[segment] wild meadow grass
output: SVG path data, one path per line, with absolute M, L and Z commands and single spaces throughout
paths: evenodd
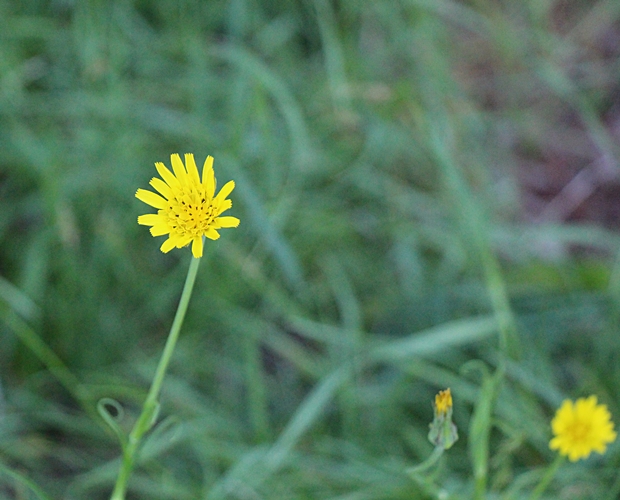
M 620 43 L 618 0 L 578 1 L 404 0 L 204 1 L 25 1 L 0 3 L 0 499 L 109 499 L 122 461 L 118 440 L 100 414 L 107 414 L 122 435 L 130 432 L 141 411 L 175 313 L 192 254 L 189 248 L 160 252 L 161 242 L 135 221 L 146 209 L 133 195 L 155 175 L 154 162 L 168 162 L 171 153 L 194 153 L 199 163 L 212 154 L 219 186 L 234 179 L 233 206 L 227 213 L 242 223 L 206 244 L 188 312 L 162 387 L 158 420 L 145 439 L 128 484 L 128 499 L 222 500 L 295 499 L 367 500 L 548 498 L 614 500 L 620 496 L 620 450 L 617 443 L 583 461 L 559 463 L 553 478 L 547 473 L 559 454 L 549 448 L 552 419 L 563 401 L 595 395 L 619 423 L 620 238 L 617 229 Z M 459 439 L 423 472 L 410 472 L 434 454 L 427 437 L 436 393 L 450 387 Z

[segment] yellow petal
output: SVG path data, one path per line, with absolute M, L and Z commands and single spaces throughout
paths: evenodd
M 220 205 L 216 205 L 216 210 L 217 214 L 220 214 L 224 212 L 232 207 L 232 200 L 228 199 L 221 201 Z
M 207 196 L 210 200 L 213 199 L 215 190 L 215 178 L 213 168 L 213 162 L 214 160 L 212 156 L 207 156 L 203 166 L 202 177 L 202 183 L 205 189 Z
M 213 227 L 209 227 L 205 233 L 205 236 L 210 239 L 212 240 L 216 240 L 219 239 L 220 235 L 219 234 Z
M 142 189 L 138 189 L 135 196 L 140 200 L 149 205 L 159 209 L 163 209 L 168 206 L 168 202 L 163 198 L 155 193 Z
M 175 235 L 171 237 L 173 238 L 176 248 L 181 248 L 187 246 L 192 240 L 192 236 L 191 236 L 184 234 L 175 234 Z
M 160 223 L 150 228 L 150 232 L 152 236 L 156 237 L 157 236 L 161 236 L 170 233 L 170 228 L 168 224 L 166 223 Z
M 200 186 L 200 180 L 199 175 L 193 154 L 189 153 L 185 153 L 185 163 L 188 174 L 189 179 L 194 186 Z
M 192 248 L 192 253 L 195 258 L 199 258 L 202 257 L 203 253 L 203 240 L 202 236 L 193 239 Z
M 151 178 L 150 185 L 159 192 L 162 196 L 168 200 L 173 197 L 172 191 L 170 187 L 165 182 L 158 178 Z
M 229 182 L 225 184 L 217 195 L 214 200 L 214 205 L 218 206 L 222 201 L 226 199 L 228 195 L 232 192 L 235 186 L 235 182 L 233 181 L 229 181 Z
M 158 172 L 164 181 L 173 189 L 178 189 L 181 187 L 179 182 L 173 174 L 164 164 L 160 162 L 155 162 L 155 166 Z
M 173 171 L 176 177 L 182 186 L 188 186 L 187 177 L 187 172 L 179 155 L 177 154 L 171 154 L 171 160 Z
M 162 222 L 162 218 L 157 214 L 146 214 L 138 217 L 138 224 L 143 225 L 153 226 L 158 224 Z
M 221 227 L 224 228 L 233 228 L 238 226 L 240 222 L 238 218 L 230 216 L 225 216 L 223 217 L 219 217 L 215 219 L 215 223 Z
M 174 245 L 172 236 L 167 239 L 164 242 L 161 246 L 160 249 L 163 253 L 167 253 L 174 248 L 175 248 L 175 243 Z

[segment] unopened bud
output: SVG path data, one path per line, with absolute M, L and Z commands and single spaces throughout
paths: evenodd
M 452 396 L 449 388 L 439 392 L 436 396 L 433 404 L 434 412 L 434 417 L 433 421 L 430 425 L 430 430 L 428 436 L 429 441 L 439 448 L 448 449 L 458 440 L 458 433 L 457 428 L 452 421 Z

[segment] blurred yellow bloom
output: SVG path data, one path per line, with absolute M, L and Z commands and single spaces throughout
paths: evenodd
M 458 429 L 452 421 L 452 398 L 450 389 L 448 388 L 439 392 L 435 397 L 433 406 L 434 410 L 434 417 L 433 421 L 430 425 L 430 430 L 428 436 L 429 441 L 436 446 L 448 450 L 458 439 Z
M 597 404 L 597 397 L 593 395 L 587 398 L 580 398 L 574 403 L 570 400 L 565 400 L 557 411 L 551 423 L 554 436 L 550 443 L 550 448 L 559 452 L 562 456 L 568 456 L 569 460 L 574 462 L 582 458 L 587 458 L 593 450 L 601 454 L 605 453 L 607 445 L 617 439 L 610 413 L 605 405 Z
M 452 399 L 451 392 L 449 388 L 445 390 L 441 391 L 436 395 L 435 400 L 435 410 L 438 415 L 447 413 L 449 408 L 452 408 Z
M 239 218 L 219 215 L 232 207 L 232 200 L 226 199 L 235 187 L 233 180 L 226 183 L 217 195 L 215 195 L 216 183 L 213 168 L 213 157 L 208 156 L 205 161 L 200 179 L 193 154 L 185 154 L 185 165 L 178 154 L 171 154 L 172 173 L 161 161 L 154 164 L 162 179 L 156 178 L 151 179 L 150 184 L 160 195 L 144 189 L 138 189 L 135 195 L 138 199 L 158 210 L 157 214 L 146 214 L 138 217 L 138 224 L 151 226 L 150 231 L 153 236 L 169 235 L 160 248 L 162 252 L 167 253 L 173 248 L 180 248 L 192 243 L 192 254 L 196 259 L 203 256 L 203 236 L 216 241 L 219 237 L 218 229 L 235 227 L 239 226 Z

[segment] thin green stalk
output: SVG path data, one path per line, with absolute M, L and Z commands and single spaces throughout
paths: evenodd
M 530 500 L 538 500 L 544 492 L 554 477 L 557 471 L 560 467 L 565 461 L 565 457 L 558 454 L 554 462 L 550 465 L 536 488 L 535 488 L 530 497 Z
M 435 466 L 443 454 L 446 449 L 442 446 L 436 446 L 432 453 L 425 461 L 418 465 L 410 468 L 406 471 L 409 476 L 425 493 L 427 495 L 433 498 L 443 498 L 444 495 L 441 489 L 435 485 L 432 479 L 432 475 L 426 474 L 428 470 Z
M 152 426 L 156 418 L 159 407 L 158 399 L 166 372 L 178 339 L 192 293 L 199 265 L 201 259 L 192 258 L 175 317 L 149 391 L 140 415 L 130 433 L 127 442 L 123 447 L 123 455 L 121 465 L 111 500 L 124 500 L 129 479 L 136 461 L 138 449 L 144 435 Z
M 414 476 L 423 472 L 425 472 L 433 466 L 439 459 L 442 455 L 445 450 L 444 446 L 436 446 L 431 454 L 425 461 L 418 465 L 407 469 L 407 472 L 410 476 Z

